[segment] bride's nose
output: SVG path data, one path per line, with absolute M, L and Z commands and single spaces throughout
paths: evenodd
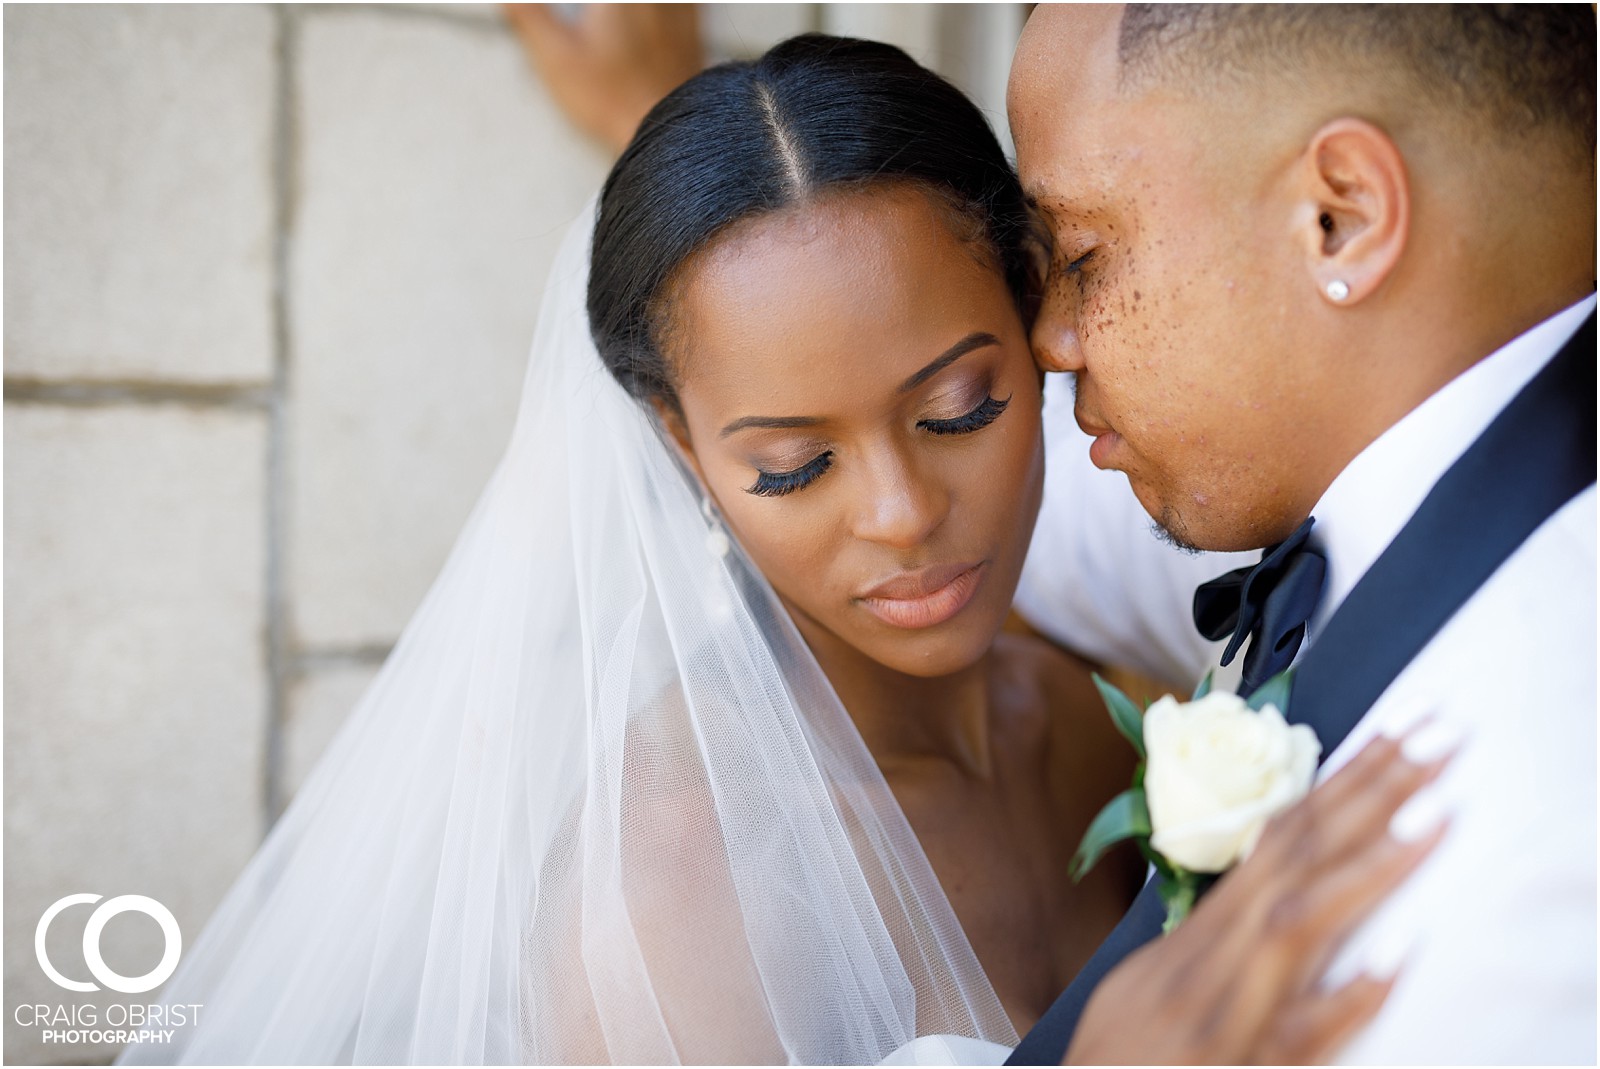
M 856 537 L 898 549 L 912 549 L 925 543 L 947 516 L 950 505 L 949 492 L 941 481 L 918 470 L 908 457 L 896 452 L 875 458 L 866 464 L 866 476 L 861 483 L 861 499 L 857 504 Z
M 1084 360 L 1076 320 L 1066 298 L 1058 295 L 1047 295 L 1043 300 L 1030 335 L 1030 343 L 1036 365 L 1045 372 L 1081 372 L 1084 368 Z

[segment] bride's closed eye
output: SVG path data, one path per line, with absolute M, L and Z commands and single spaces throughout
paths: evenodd
M 948 435 L 972 433 L 990 425 L 1004 412 L 1010 401 L 1010 397 L 998 400 L 991 396 L 987 396 L 975 408 L 961 416 L 951 419 L 925 419 L 918 422 L 917 426 L 931 433 L 939 435 Z
M 831 468 L 833 455 L 831 450 L 822 453 L 799 467 L 781 472 L 769 472 L 758 469 L 756 483 L 746 488 L 746 492 L 758 496 L 782 496 L 804 488 Z M 976 407 L 961 416 L 949 419 L 925 419 L 917 422 L 916 426 L 934 435 L 953 435 L 973 433 L 994 423 L 1009 405 L 1011 398 L 998 399 L 987 395 Z
M 781 496 L 803 488 L 808 485 L 831 467 L 833 452 L 828 450 L 798 468 L 783 472 L 774 473 L 758 470 L 757 482 L 745 489 L 747 493 L 759 496 Z

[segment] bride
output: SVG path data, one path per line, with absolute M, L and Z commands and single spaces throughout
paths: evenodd
M 982 116 L 958 91 L 890 46 L 811 35 L 693 78 L 655 108 L 564 245 L 545 295 L 513 440 L 438 580 L 338 738 L 164 989 L 163 1001 L 203 1007 L 170 1044 L 129 1048 L 123 1062 L 638 1063 L 1000 1061 L 1116 923 L 1144 877 L 1137 855 L 1118 857 L 1075 884 L 1066 865 L 1090 818 L 1129 779 L 1131 761 L 1079 664 L 1039 641 L 1002 632 L 1039 506 L 1043 465 L 1041 391 L 1025 333 L 1041 267 L 1021 190 Z M 1323 991 L 1317 974 L 1337 940 L 1421 858 L 1384 837 L 1388 815 L 1437 768 L 1410 766 L 1383 740 L 1282 819 L 1173 936 L 1132 957 L 1100 988 L 1069 1054 L 1100 1061 L 1324 1058 L 1382 1002 L 1381 979 Z M 1324 800 L 1356 789 L 1375 799 L 1365 810 Z

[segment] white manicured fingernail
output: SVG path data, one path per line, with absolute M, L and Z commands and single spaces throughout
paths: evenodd
M 1401 740 L 1402 755 L 1413 764 L 1429 764 L 1458 749 L 1466 742 L 1469 733 L 1456 721 L 1435 716 L 1423 723 Z
M 1386 983 L 1394 979 L 1413 954 L 1418 943 L 1415 933 L 1403 933 L 1387 932 L 1372 945 L 1365 956 L 1362 973 L 1376 982 Z
M 1417 699 L 1397 706 L 1395 710 L 1385 715 L 1381 733 L 1384 737 L 1398 741 L 1410 732 L 1431 715 L 1437 707 L 1433 701 Z
M 1389 826 L 1389 835 L 1399 842 L 1406 844 L 1419 842 L 1431 836 L 1450 817 L 1450 809 L 1437 787 L 1428 787 L 1406 801 L 1392 817 Z

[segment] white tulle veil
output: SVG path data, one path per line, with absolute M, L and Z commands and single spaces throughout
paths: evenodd
M 570 230 L 547 286 L 513 439 L 432 589 L 323 759 L 159 994 L 164 1003 L 201 1005 L 196 1026 L 177 1029 L 173 1043 L 129 1048 L 124 1063 L 544 1063 L 875 1063 L 915 1037 L 946 1032 L 1011 1045 L 1017 1038 L 912 833 L 854 727 L 768 586 L 737 549 L 718 555 L 696 485 L 643 409 L 608 376 L 592 345 L 584 306 L 593 205 Z

